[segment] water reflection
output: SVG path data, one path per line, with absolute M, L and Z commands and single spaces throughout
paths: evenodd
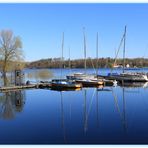
M 119 86 L 129 88 L 133 88 L 140 87 L 147 88 L 148 86 L 148 82 L 122 82 L 124 83 L 119 83 Z
M 81 88 L 49 88 L 53 91 L 58 91 L 56 92 L 60 91 L 58 92 L 71 91 L 79 91 L 83 89 Z
M 53 72 L 48 70 L 49 69 L 38 69 L 40 70 L 36 69 L 38 70 L 33 70 L 28 72 L 27 74 L 26 72 L 26 79 L 38 81 L 44 80 L 42 81 L 47 80 L 48 80 L 54 77 L 54 76 Z
M 87 133 L 88 129 L 88 122 L 91 111 L 92 110 L 94 106 L 92 105 L 94 105 L 93 102 L 96 104 L 96 115 L 97 127 L 99 124 L 99 106 L 98 97 L 98 93 L 97 88 L 93 88 L 93 91 L 91 95 L 90 96 L 88 95 L 87 97 L 87 90 L 89 93 L 89 89 L 85 88 L 84 90 L 83 88 L 84 94 L 84 116 L 83 114 L 84 120 L 84 133 Z M 96 94 L 96 102 L 94 102 L 95 96 Z
M 99 97 L 98 99 L 99 95 L 98 97 L 98 92 L 96 88 L 96 113 L 97 125 L 98 128 L 99 124 Z
M 109 99 L 113 98 L 115 107 L 121 121 L 121 126 L 122 126 L 124 131 L 127 132 L 128 126 L 126 116 L 126 108 L 125 93 L 125 89 L 123 86 L 122 91 L 122 95 L 118 96 L 115 88 L 113 87 L 105 87 L 107 88 L 100 89 L 94 88 L 92 94 L 88 94 L 90 90 L 91 89 L 84 89 L 82 90 L 84 94 L 84 98 L 83 111 L 83 115 L 84 133 L 86 134 L 88 131 L 88 127 L 89 127 L 88 123 L 90 114 L 94 109 L 95 106 L 96 110 L 96 124 L 98 128 L 99 128 L 101 121 L 101 112 L 99 112 L 100 107 L 101 108 L 99 101 L 100 101 L 104 98 L 100 98 L 99 96 L 99 92 L 101 96 L 101 93 L 110 93 L 108 94 L 112 97 Z M 122 106 L 119 105 L 119 98 L 121 103 L 122 101 Z M 95 97 L 96 95 L 96 101 L 93 103 Z M 107 107 L 106 110 L 108 110 Z M 104 124 L 107 125 L 107 123 Z M 95 104 L 97 105 L 94 105 Z
M 116 110 L 118 111 L 121 121 L 121 122 L 123 125 L 124 131 L 127 131 L 126 117 L 125 110 L 125 90 L 123 89 L 125 89 L 123 86 L 122 90 L 122 94 L 121 98 L 123 102 L 122 101 L 123 107 L 123 111 L 121 112 L 118 102 L 118 98 L 116 94 L 115 94 L 113 90 L 112 91 L 113 96 L 115 104 Z
M 123 123 L 125 131 L 127 131 L 127 127 L 126 114 L 126 108 L 125 95 L 125 88 L 124 87 L 122 88 L 123 94 L 123 98 L 122 96 L 123 102 Z
M 122 91 L 122 95 L 118 96 L 117 97 L 116 90 L 114 87 L 109 87 L 111 88 L 106 87 L 106 88 L 97 89 L 97 88 L 94 89 L 92 94 L 91 95 L 87 95 L 87 91 L 88 91 L 89 93 L 89 89 L 87 90 L 87 89 L 83 89 L 84 95 L 84 105 L 83 110 L 84 110 L 83 114 L 84 128 L 84 133 L 87 133 L 89 125 L 88 127 L 88 121 L 89 115 L 94 106 L 95 103 L 96 105 L 95 104 L 96 108 L 96 121 L 97 123 L 96 124 L 98 128 L 101 121 L 101 117 L 100 119 L 101 114 L 99 112 L 99 107 L 102 107 L 100 106 L 99 106 L 99 92 L 100 94 L 103 93 L 110 93 L 111 98 L 109 99 L 113 98 L 115 106 L 115 110 L 116 110 L 118 114 L 120 119 L 121 119 L 121 124 L 125 132 L 127 132 L 127 125 L 126 112 L 126 108 L 125 93 L 125 89 L 123 86 Z M 120 101 L 118 101 L 119 99 L 122 100 L 122 107 L 121 109 L 118 103 Z M 96 94 L 96 100 L 93 104 L 94 97 Z M 102 98 L 100 98 L 100 99 L 104 99 Z
M 63 97 L 62 92 L 60 92 L 61 102 L 61 121 L 63 132 L 64 139 L 64 143 L 67 143 L 66 138 L 66 131 L 64 117 L 64 110 L 63 101 Z
M 146 118 L 148 114 L 147 110 L 145 111 L 148 102 L 146 93 L 145 89 L 141 88 L 139 89 L 139 93 L 134 93 L 137 89 L 134 86 L 129 94 L 129 88 L 123 87 L 117 87 L 106 87 L 98 89 L 99 88 L 83 88 L 79 91 L 63 91 L 41 90 L 38 89 L 34 90 L 26 90 L 27 102 L 24 112 L 21 117 L 13 121 L 17 124 L 15 125 L 11 123 L 13 122 L 9 122 L 10 128 L 16 130 L 19 126 L 22 119 L 23 119 L 20 129 L 21 138 L 16 136 L 16 139 L 22 140 L 23 138 L 26 143 L 32 140 L 34 143 L 61 144 L 69 143 L 70 144 L 110 144 L 114 143 L 116 144 L 137 142 L 142 142 L 145 136 L 145 142 L 148 136 L 148 132 L 147 128 L 148 118 Z M 11 119 L 15 117 L 17 113 L 22 111 L 24 107 L 25 97 L 22 91 L 17 92 L 1 93 L 0 102 L 0 116 L 5 119 Z M 4 122 L 5 130 L 7 126 Z M 142 99 L 139 96 L 143 94 Z M 1 125 L 4 123 L 0 120 Z M 134 96 L 134 100 L 132 99 L 132 95 Z M 142 102 L 144 100 L 146 103 Z M 136 135 L 135 133 L 139 133 Z
M 84 88 L 78 92 L 60 92 L 61 96 L 61 115 L 62 133 L 63 143 L 91 143 L 89 144 L 96 143 L 102 143 L 106 144 L 110 143 L 128 143 L 128 140 L 131 141 L 135 138 L 132 134 L 136 128 L 131 126 L 131 121 L 135 125 L 139 125 L 135 122 L 132 121 L 140 119 L 135 116 L 131 116 L 134 110 L 133 106 L 134 108 L 135 101 L 139 101 L 138 97 L 134 99 L 134 103 L 131 99 L 131 94 L 136 95 L 134 91 L 138 88 L 133 87 L 133 88 L 129 95 L 128 89 L 129 88 L 123 87 L 107 87 L 98 91 L 98 88 Z M 70 98 L 67 96 L 72 93 L 74 96 L 78 94 L 79 98 L 74 97 Z M 76 134 L 76 140 L 73 139 L 74 134 Z M 140 117 L 143 121 L 147 120 Z M 140 93 L 144 90 L 142 87 Z M 105 90 L 111 90 L 109 91 L 103 91 Z M 143 139 L 141 137 L 139 141 Z M 70 107 L 73 105 L 74 108 Z M 70 115 L 70 121 L 69 118 L 69 113 Z M 78 128 L 77 130 L 74 128 Z M 70 100 L 73 99 L 73 101 Z M 139 131 L 139 126 L 138 129 Z
M 85 88 L 84 93 L 84 116 L 83 114 L 84 118 L 84 132 L 88 131 L 87 130 L 87 106 L 86 108 L 87 103 L 86 105 L 87 99 L 87 92 Z
M 25 102 L 25 92 L 20 90 L 18 91 L 14 91 L 2 93 L 0 97 L 0 117 L 4 119 L 11 119 L 15 118 L 16 114 L 16 113 L 21 112 L 22 112 Z

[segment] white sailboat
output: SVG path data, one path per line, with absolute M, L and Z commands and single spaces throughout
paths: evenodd
M 97 75 L 95 76 L 96 75 L 92 75 L 86 74 L 86 43 L 85 32 L 83 29 L 84 33 L 83 31 L 84 37 L 84 51 L 85 63 L 84 61 L 85 74 L 80 74 L 79 76 L 79 80 L 77 76 L 77 79 L 74 81 L 81 83 L 82 83 L 83 86 L 87 86 L 87 87 L 91 86 L 95 86 L 102 85 L 104 84 L 103 79 L 98 79 Z M 97 34 L 97 52 L 98 50 L 98 32 Z
M 84 42 L 84 68 L 85 72 L 84 73 L 80 72 L 74 73 L 71 74 L 66 76 L 67 79 L 70 80 L 85 80 L 83 79 L 88 80 L 89 79 L 90 80 L 95 78 L 95 75 L 90 74 L 86 74 L 86 41 L 85 32 L 85 28 L 83 28 Z

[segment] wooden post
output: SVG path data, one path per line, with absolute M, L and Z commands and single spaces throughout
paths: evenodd
M 24 76 L 21 70 L 17 69 L 16 71 L 15 69 L 15 75 L 14 73 L 15 81 L 15 85 L 18 86 L 22 85 L 23 81 L 23 78 Z

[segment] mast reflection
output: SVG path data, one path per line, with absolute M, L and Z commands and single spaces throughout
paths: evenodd
M 86 133 L 88 129 L 88 120 L 91 110 L 93 106 L 93 102 L 95 93 L 96 92 L 96 88 L 92 89 L 94 90 L 92 95 L 88 100 L 87 97 L 87 90 L 85 87 L 84 92 L 84 115 L 83 113 L 84 119 L 84 132 Z M 87 106 L 87 100 L 90 101 Z
M 66 136 L 65 121 L 64 120 L 64 111 L 63 100 L 63 96 L 62 91 L 60 91 L 61 103 L 61 123 L 63 131 L 64 141 L 66 143 L 67 143 Z
M 125 96 L 125 88 L 123 86 L 123 123 L 125 131 L 127 131 L 127 127 L 126 114 L 126 109 Z
M 114 92 L 112 88 L 112 92 L 114 98 L 115 104 L 115 105 L 120 116 L 121 120 L 124 130 L 125 131 L 127 131 L 127 127 L 126 114 L 126 109 L 125 96 L 125 88 L 124 87 L 120 88 L 122 89 L 122 101 L 123 109 L 121 113 L 121 111 L 118 104 L 118 100 L 117 97 Z
M 86 134 L 87 128 L 87 109 L 86 105 L 88 105 L 86 103 L 87 99 L 86 94 L 87 96 L 86 88 L 84 91 L 84 131 Z
M 99 103 L 98 92 L 96 88 L 96 114 L 97 126 L 99 126 Z

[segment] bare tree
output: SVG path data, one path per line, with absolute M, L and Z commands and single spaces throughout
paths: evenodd
M 7 83 L 7 79 L 6 74 L 10 67 L 11 66 L 12 66 L 12 62 L 17 61 L 17 62 L 22 60 L 23 58 L 23 53 L 21 49 L 22 49 L 22 43 L 20 37 L 16 36 L 14 36 L 12 31 L 10 30 L 2 30 L 0 33 L 0 59 L 1 59 L 3 64 L 2 65 L 2 70 L 4 81 L 4 85 L 8 84 Z M 12 69 L 12 67 L 10 68 Z

